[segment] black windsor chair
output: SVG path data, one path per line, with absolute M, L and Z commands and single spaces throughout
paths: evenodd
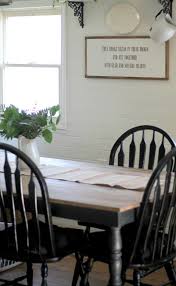
M 27 266 L 27 270 L 26 275 L 19 277 L 12 281 L 1 279 L 2 285 L 23 285 L 19 282 L 27 277 L 27 285 L 33 285 L 33 276 L 32 263 L 41 263 L 41 268 L 42 286 L 47 285 L 48 268 L 46 263 L 58 261 L 66 256 L 79 250 L 83 239 L 83 232 L 77 229 L 61 228 L 53 225 L 47 186 L 42 174 L 38 168 L 30 158 L 18 149 L 10 145 L 6 144 L 0 143 L 1 156 L 0 169 L 0 226 L 0 257 L 10 260 L 25 262 Z M 27 168 L 25 175 L 19 168 L 20 162 L 25 163 Z M 10 162 L 12 156 L 15 157 L 13 163 Z M 42 212 L 42 218 L 39 216 Z
M 165 155 L 169 151 L 176 146 L 176 144 L 172 138 L 163 130 L 161 128 L 150 125 L 140 125 L 142 126 L 137 126 L 130 129 L 125 132 L 117 139 L 112 148 L 110 154 L 109 161 L 109 165 L 127 166 L 133 168 L 142 168 L 152 170 L 157 164 Z
M 174 268 L 173 260 L 176 256 L 176 170 L 175 166 L 176 160 L 176 148 L 173 148 L 159 163 L 152 174 L 145 189 L 144 193 L 137 216 L 136 222 L 122 227 L 121 231 L 123 248 L 122 249 L 122 272 L 123 282 L 127 281 L 136 286 L 142 285 L 147 286 L 148 284 L 140 282 L 142 280 L 140 279 L 164 266 L 171 284 L 176 286 L 176 272 Z M 88 235 L 87 247 L 80 253 L 80 257 L 78 257 L 77 269 L 81 277 L 82 277 L 80 285 L 89 285 L 88 276 L 95 261 L 99 261 L 109 263 L 109 259 L 107 247 L 108 243 L 108 231 L 98 232 L 90 233 Z M 128 268 L 133 269 L 133 280 L 131 281 L 125 279 L 125 273 Z M 82 257 L 88 257 L 84 263 Z
M 176 144 L 169 134 L 162 129 L 158 127 L 150 125 L 141 125 L 132 128 L 123 133 L 116 141 L 113 146 L 110 153 L 109 161 L 109 165 L 115 165 L 123 167 L 137 168 L 148 169 L 153 169 L 158 163 L 165 155 L 169 151 L 176 146 Z M 77 265 L 76 265 L 72 283 L 72 286 L 76 285 L 78 280 L 79 274 L 78 272 L 80 257 L 77 257 Z M 87 236 L 90 232 L 90 227 L 100 227 L 94 224 L 94 225 L 84 222 L 79 222 L 80 225 L 86 226 L 85 235 Z

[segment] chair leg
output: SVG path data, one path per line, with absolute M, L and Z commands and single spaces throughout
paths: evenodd
M 41 273 L 42 281 L 41 286 L 47 286 L 47 280 L 48 272 L 48 268 L 47 263 L 43 262 L 41 266 Z
M 27 279 L 27 284 L 28 286 L 32 286 L 33 284 L 33 272 L 32 263 L 31 262 L 27 262 L 27 273 L 26 271 Z
M 89 274 L 91 271 L 93 266 L 94 260 L 92 258 L 88 258 L 86 262 L 83 263 L 84 273 L 82 277 L 81 276 L 80 286 L 89 286 L 89 282 L 88 277 L 89 279 Z
M 80 255 L 77 251 L 75 254 L 76 262 L 75 268 L 72 281 L 72 286 L 76 286 L 78 282 L 80 276 L 83 279 L 85 273 L 83 259 L 84 261 L 84 256 Z
M 141 284 L 141 280 L 140 273 L 138 271 L 134 270 L 133 275 L 133 280 L 134 286 L 140 286 Z
M 165 270 L 170 281 L 171 282 L 175 282 L 176 284 L 176 271 L 173 264 L 173 260 L 171 263 L 167 263 L 164 267 L 165 267 Z
M 122 271 L 122 285 L 124 285 L 126 280 L 126 271 Z
M 76 263 L 73 276 L 72 282 L 72 286 L 76 286 L 80 275 L 80 270 L 79 261 L 76 261 Z

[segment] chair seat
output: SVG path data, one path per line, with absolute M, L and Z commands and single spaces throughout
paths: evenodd
M 17 225 L 17 236 L 21 238 L 20 241 L 20 248 L 23 249 L 18 256 L 18 260 L 25 262 L 30 258 L 34 263 L 40 263 L 42 259 L 48 261 L 50 260 L 48 247 L 49 237 L 47 230 L 48 229 L 45 223 L 41 222 L 40 221 L 41 241 L 40 255 L 37 249 L 33 248 L 34 242 L 36 239 L 33 227 L 32 220 L 29 224 L 29 233 L 33 231 L 33 235 L 30 235 L 30 248 L 33 250 L 29 253 L 26 246 L 26 241 L 22 238 L 25 238 L 25 229 L 23 224 Z M 51 259 L 61 260 L 60 259 L 74 252 L 78 249 L 80 249 L 81 245 L 84 241 L 84 235 L 82 230 L 69 228 L 64 228 L 53 225 L 54 238 L 55 242 L 56 252 L 56 257 Z M 6 258 L 12 259 L 12 257 L 17 258 L 14 248 L 10 246 L 14 244 L 14 236 L 12 227 L 8 227 L 8 235 L 12 240 L 8 242 L 7 240 L 6 231 L 0 231 L 0 248 L 1 256 Z

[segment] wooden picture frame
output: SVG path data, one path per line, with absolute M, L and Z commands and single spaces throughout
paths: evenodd
M 162 80 L 169 80 L 169 42 L 166 42 L 161 45 L 154 42 L 150 37 L 144 36 L 130 36 L 126 37 L 118 36 L 100 36 L 96 37 L 85 37 L 85 78 L 98 78 L 121 79 L 139 79 Z

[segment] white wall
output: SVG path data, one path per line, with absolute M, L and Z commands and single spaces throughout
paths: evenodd
M 111 147 L 116 138 L 124 131 L 133 126 L 141 124 L 153 124 L 164 129 L 176 138 L 176 126 L 175 122 L 176 114 L 175 110 L 176 104 L 176 37 L 170 40 L 170 66 L 169 71 L 170 75 L 168 81 L 157 80 L 97 79 L 84 79 L 85 36 L 97 36 L 114 35 L 108 29 L 105 24 L 105 15 L 112 5 L 118 2 L 117 0 L 97 0 L 96 4 L 93 2 L 85 3 L 85 26 L 83 30 L 79 25 L 77 19 L 73 15 L 73 9 L 67 8 L 67 43 L 68 47 L 67 54 L 67 130 L 61 130 L 55 135 L 53 143 L 50 145 L 43 143 L 40 144 L 40 153 L 46 156 L 77 159 L 93 161 L 104 161 L 108 162 L 108 158 Z M 127 0 L 131 3 L 136 6 L 141 16 L 141 22 L 137 29 L 130 35 L 148 35 L 149 28 L 154 19 L 154 17 L 161 7 L 157 0 Z

